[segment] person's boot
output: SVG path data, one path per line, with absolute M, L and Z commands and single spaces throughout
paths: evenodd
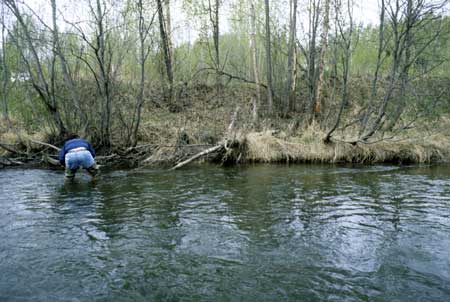
M 73 181 L 75 177 L 76 170 L 72 170 L 68 168 L 66 168 L 65 171 L 65 180 L 68 181 Z
M 93 177 L 91 178 L 95 178 L 100 174 L 99 165 L 95 164 L 89 168 L 86 169 L 88 173 Z

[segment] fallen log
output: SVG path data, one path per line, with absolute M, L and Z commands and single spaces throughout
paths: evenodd
M 0 143 L 0 148 L 1 148 L 11 153 L 15 154 L 19 154 L 22 153 L 10 147 L 14 145 L 4 143 Z
M 175 166 L 170 169 L 171 171 L 174 170 L 178 169 L 201 157 L 216 151 L 225 148 L 225 144 L 221 144 L 205 150 L 195 155 L 184 161 L 179 163 Z
M 51 144 L 35 140 L 31 139 L 29 139 L 31 142 L 45 146 L 49 147 L 59 152 L 60 150 L 61 149 Z
M 13 159 L 0 157 L 0 166 L 19 166 L 24 164 L 23 162 L 16 160 Z
M 47 163 L 53 166 L 60 167 L 62 167 L 61 162 L 60 164 L 59 160 L 53 158 L 46 154 L 45 153 L 42 159 L 42 161 Z

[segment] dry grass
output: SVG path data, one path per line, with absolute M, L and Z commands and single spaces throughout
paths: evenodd
M 410 139 L 399 141 L 386 141 L 370 144 L 361 144 L 353 145 L 343 142 L 337 142 L 327 145 L 322 142 L 324 135 L 321 131 L 308 128 L 301 135 L 294 137 L 284 137 L 284 133 L 273 134 L 273 132 L 268 131 L 256 133 L 248 133 L 243 142 L 247 147 L 246 159 L 251 162 L 302 162 L 335 163 L 341 162 L 354 163 L 417 163 L 446 162 L 450 161 L 450 139 L 442 135 L 429 137 L 425 139 Z
M 411 138 L 395 141 L 383 141 L 378 143 L 353 145 L 337 141 L 331 144 L 324 144 L 322 140 L 325 134 L 318 126 L 302 127 L 291 120 L 275 119 L 262 120 L 257 131 L 250 123 L 251 107 L 247 92 L 239 90 L 230 92 L 220 99 L 214 96 L 214 91 L 205 96 L 201 94 L 192 98 L 182 112 L 174 113 L 163 107 L 148 106 L 144 111 L 139 135 L 139 145 L 150 144 L 154 146 L 149 153 L 147 163 L 172 163 L 196 153 L 220 141 L 226 136 L 228 126 L 238 104 L 240 116 L 237 123 L 237 132 L 233 134 L 240 144 L 234 151 L 225 155 L 231 157 L 228 161 L 241 162 L 306 162 L 329 163 L 347 162 L 354 163 L 415 163 L 450 162 L 450 132 L 444 129 L 450 124 L 450 119 L 440 119 L 441 134 L 433 135 L 424 135 L 424 133 L 404 133 Z M 22 130 L 17 134 L 0 123 L 0 142 L 14 145 L 19 144 L 29 150 L 42 147 L 31 143 L 27 138 L 44 142 L 48 141 L 50 130 L 43 129 L 37 133 L 26 133 Z M 115 143 L 119 146 L 125 139 L 117 133 Z M 195 148 L 180 148 L 180 144 L 199 145 Z M 18 123 L 15 129 L 22 129 Z M 430 125 L 437 132 L 435 125 Z M 281 129 L 274 132 L 274 128 Z M 346 136 L 342 140 L 350 139 Z M 336 133 L 337 136 L 345 133 Z
M 295 130 L 292 123 L 281 120 L 273 120 L 261 121 L 260 129 L 265 129 L 258 132 L 244 122 L 250 120 L 250 109 L 242 106 L 242 99 L 236 98 L 228 100 L 227 106 L 214 106 L 214 101 L 205 99 L 196 101 L 185 112 L 177 113 L 171 113 L 166 110 L 157 109 L 147 112 L 141 131 L 141 136 L 142 143 L 153 143 L 162 146 L 155 149 L 149 161 L 157 163 L 173 162 L 190 155 L 186 153 L 181 154 L 178 147 L 180 134 L 185 133 L 189 138 L 189 144 L 202 144 L 206 146 L 188 150 L 193 153 L 200 151 L 218 142 L 224 137 L 237 103 L 241 103 L 238 130 L 234 135 L 241 145 L 231 156 L 235 156 L 241 162 L 302 162 L 335 163 L 343 162 L 356 163 L 422 163 L 450 161 L 450 135 L 446 134 L 428 136 L 421 133 L 402 133 L 412 138 L 399 140 L 383 141 L 377 143 L 352 145 L 348 143 L 337 141 L 331 144 L 324 144 L 322 140 L 325 135 L 324 131 L 315 125 Z M 281 130 L 273 131 L 274 126 Z
M 28 133 L 16 123 L 13 123 L 13 127 L 12 129 L 1 123 L 0 124 L 0 143 L 12 146 L 14 146 L 18 149 L 25 149 L 29 152 L 37 149 L 41 149 L 43 147 L 41 145 L 33 143 L 29 140 L 41 141 L 42 142 L 47 142 L 50 136 L 51 131 L 46 128 L 42 128 L 40 131 L 32 133 Z M 0 154 L 5 154 L 7 151 L 0 149 Z

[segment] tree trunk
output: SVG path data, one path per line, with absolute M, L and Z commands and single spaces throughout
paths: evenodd
M 329 20 L 330 0 L 325 0 L 324 6 L 323 19 L 323 26 L 321 38 L 321 44 L 322 44 L 320 52 L 319 65 L 319 78 L 317 86 L 317 92 L 315 97 L 314 114 L 314 119 L 319 119 L 322 112 L 323 93 L 325 78 L 324 80 L 325 70 L 325 60 L 327 51 L 328 43 Z
M 3 117 L 8 127 L 10 127 L 10 123 L 7 97 L 8 95 L 9 71 L 8 70 L 6 47 L 5 22 L 5 13 L 4 4 L 2 1 L 1 8 L 2 6 L 1 13 L 1 24 L 2 28 L 1 33 L 1 42 L 2 40 L 1 49 L 2 49 L 1 56 L 1 64 L 2 74 L 1 76 L 2 80 L 1 85 L 2 89 L 1 89 L 2 113 Z
M 171 17 L 170 0 L 165 0 L 165 26 L 168 44 L 169 54 L 171 58 L 171 61 L 173 61 L 173 51 L 172 34 Z
M 268 112 L 271 116 L 273 112 L 273 94 L 272 71 L 272 65 L 271 48 L 271 44 L 270 21 L 270 13 L 269 0 L 265 0 L 265 14 L 266 42 L 266 51 L 267 85 L 267 100 Z
M 351 51 L 353 35 L 354 23 L 353 25 L 352 4 L 352 0 L 347 0 L 347 8 L 348 12 L 349 28 L 344 30 L 343 25 L 339 22 L 345 22 L 339 18 L 339 12 L 336 7 L 336 28 L 338 28 L 343 45 L 342 70 L 342 91 L 341 102 L 337 116 L 335 122 L 332 127 L 327 133 L 324 139 L 325 144 L 326 143 L 330 142 L 333 133 L 337 130 L 339 125 L 341 121 L 344 110 L 348 103 L 348 83 L 350 68 L 351 57 L 352 51 Z M 334 59 L 338 62 L 338 57 Z M 342 17 L 343 20 L 346 17 Z M 338 32 L 336 29 L 336 33 Z
M 214 55 L 214 62 L 216 73 L 216 89 L 218 97 L 221 93 L 221 71 L 222 71 L 220 59 L 220 43 L 219 45 L 220 40 L 219 17 L 219 7 L 220 5 L 219 0 L 214 0 L 214 5 L 210 4 L 212 0 L 208 0 L 208 11 L 210 20 L 213 30 L 212 35 L 213 33 Z
M 169 99 L 169 103 L 172 104 L 173 100 L 173 82 L 174 82 L 173 78 L 172 59 L 170 53 L 170 48 L 165 23 L 164 13 L 163 11 L 162 0 L 157 0 L 157 4 L 160 32 L 161 42 L 164 56 L 164 60 L 166 69 L 166 73 L 169 83 L 169 93 L 168 97 Z
M 319 19 L 320 14 L 319 10 L 320 6 L 319 7 L 320 0 L 309 0 L 309 31 L 308 35 L 309 39 L 308 44 L 308 50 L 303 50 L 307 63 L 307 73 L 309 101 L 307 105 L 307 111 L 310 115 L 307 122 L 312 123 L 314 119 L 314 111 L 315 97 L 317 89 L 317 67 L 316 61 L 317 53 L 316 48 L 317 32 L 319 25 Z
M 77 111 L 76 117 L 81 118 L 80 125 L 84 125 L 87 121 L 87 117 L 82 111 L 80 103 L 80 98 L 78 93 L 74 82 L 69 70 L 67 61 L 62 50 L 60 41 L 59 37 L 59 33 L 56 18 L 56 0 L 51 0 L 52 12 L 52 19 L 53 31 L 52 29 L 53 43 L 54 43 L 53 48 L 54 55 L 57 56 L 60 62 L 62 75 L 66 86 L 70 93 L 73 105 Z
M 101 144 L 107 147 L 111 145 L 111 138 L 110 123 L 112 108 L 111 92 L 110 73 L 110 60 L 108 65 L 106 54 L 106 41 L 104 23 L 104 16 L 101 4 L 101 0 L 96 1 L 97 6 L 96 27 L 97 25 L 96 48 L 96 59 L 97 59 L 100 71 L 101 93 L 103 100 L 103 105 L 101 127 L 102 132 L 101 139 Z
M 288 55 L 288 76 L 287 83 L 285 91 L 285 102 L 283 114 L 286 118 L 292 106 L 291 101 L 293 98 L 292 92 L 296 92 L 292 88 L 296 79 L 294 77 L 294 70 L 295 62 L 294 58 L 295 52 L 296 22 L 297 10 L 297 6 L 298 0 L 291 0 L 291 10 L 289 38 Z
M 142 0 L 137 1 L 139 18 L 138 23 L 139 38 L 139 42 L 140 50 L 139 48 L 140 79 L 139 90 L 136 102 L 135 114 L 133 120 L 133 125 L 131 141 L 131 144 L 134 148 L 137 144 L 138 140 L 138 132 L 140 124 L 142 107 L 144 102 L 145 78 L 145 66 L 146 60 L 148 56 L 148 52 L 145 48 L 145 44 L 147 32 L 144 20 L 144 16 L 143 5 Z
M 391 131 L 395 126 L 399 120 L 405 108 L 405 103 L 406 91 L 409 81 L 409 71 L 411 56 L 411 51 L 413 36 L 412 28 L 414 25 L 416 17 L 414 12 L 413 5 L 413 0 L 407 0 L 405 27 L 403 45 L 402 44 L 404 56 L 401 62 L 402 62 L 399 77 L 400 84 L 396 107 L 392 115 L 392 118 L 389 124 L 386 128 L 386 130 Z
M 251 62 L 254 78 L 256 85 L 256 97 L 252 97 L 252 114 L 253 124 L 257 125 L 258 121 L 258 109 L 261 102 L 261 92 L 259 74 L 259 70 L 257 58 L 257 51 L 256 28 L 256 16 L 255 11 L 254 4 L 253 0 L 250 0 L 250 13 L 251 23 L 250 44 L 251 58 Z
M 400 61 L 402 56 L 401 41 L 401 37 L 403 34 L 399 32 L 399 28 L 398 19 L 400 11 L 400 4 L 397 0 L 395 9 L 391 9 L 391 17 L 393 37 L 393 45 L 392 58 L 391 71 L 389 77 L 389 82 L 387 90 L 378 108 L 378 112 L 376 117 L 368 129 L 360 136 L 359 140 L 363 141 L 367 141 L 371 137 L 383 126 L 386 113 L 386 109 L 393 96 L 397 80 L 398 70 L 400 66 Z
M 384 49 L 384 39 L 385 17 L 386 8 L 385 5 L 385 0 L 381 0 L 381 7 L 380 18 L 379 33 L 378 49 L 376 65 L 374 75 L 372 81 L 371 87 L 371 91 L 367 108 L 362 121 L 362 125 L 361 129 L 359 133 L 360 137 L 366 129 L 370 115 L 372 114 L 373 108 L 373 102 L 377 95 L 377 88 L 379 76 L 379 72 L 381 67 L 382 56 Z

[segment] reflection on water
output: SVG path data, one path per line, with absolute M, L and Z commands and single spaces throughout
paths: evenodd
M 91 183 L 88 176 L 81 176 L 75 183 L 65 184 L 61 172 L 33 170 L 0 170 L 0 301 L 450 301 L 450 167 L 410 167 L 404 168 L 381 166 L 368 167 L 290 166 L 259 165 L 233 168 L 205 167 L 175 171 L 120 171 L 105 173 L 99 183 Z

